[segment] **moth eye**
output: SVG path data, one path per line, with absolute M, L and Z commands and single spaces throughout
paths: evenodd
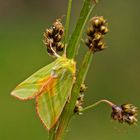
M 55 78 L 59 77 L 58 76 L 55 69 L 52 69 L 51 73 L 51 77 L 52 76 Z

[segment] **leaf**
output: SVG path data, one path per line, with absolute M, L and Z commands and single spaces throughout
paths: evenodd
M 19 84 L 11 94 L 19 99 L 24 100 L 33 99 L 31 98 L 36 98 L 36 107 L 37 113 L 42 122 L 47 129 L 50 130 L 54 125 L 57 121 L 62 111 L 67 100 L 70 96 L 72 87 L 75 79 L 75 72 L 76 66 L 75 68 L 75 63 L 72 59 L 68 59 L 64 57 L 60 57 L 55 60 L 55 61 L 41 69 L 35 73 L 26 80 Z

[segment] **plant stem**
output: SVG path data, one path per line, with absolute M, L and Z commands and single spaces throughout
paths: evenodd
M 66 49 L 67 47 L 66 42 L 68 42 L 68 38 L 69 28 L 70 20 L 72 5 L 72 0 L 69 0 L 68 2 L 68 6 L 66 19 L 65 30 L 65 35 L 64 42 L 65 46 L 64 55 L 66 55 Z M 54 140 L 54 139 L 56 128 L 58 124 L 57 124 L 54 126 L 55 127 L 51 129 L 49 133 L 49 140 Z
M 54 138 L 56 127 L 56 126 L 49 131 L 49 136 L 48 140 L 53 140 Z
M 67 15 L 66 18 L 65 31 L 64 43 L 66 44 L 68 41 L 69 28 L 70 22 L 71 11 L 72 5 L 72 0 L 69 0 L 68 3 Z
M 79 47 L 79 42 L 80 44 L 81 39 L 84 29 L 85 26 L 88 20 L 90 15 L 92 12 L 98 1 L 94 1 L 94 3 L 91 2 L 91 0 L 84 0 L 84 4 L 80 13 L 80 15 L 74 31 L 69 41 L 67 49 L 67 57 L 70 58 L 75 58 L 76 55 Z
M 85 56 L 81 67 L 77 75 L 77 79 L 74 85 L 72 90 L 71 99 L 67 105 L 65 107 L 61 117 L 60 123 L 56 132 L 55 139 L 56 140 L 61 140 L 64 135 L 65 130 L 66 130 L 69 123 L 72 117 L 74 108 L 75 106 L 76 101 L 79 95 L 79 92 L 81 85 L 84 81 L 87 74 L 87 72 L 91 63 L 93 57 L 93 53 L 90 51 L 88 51 Z
M 111 108 L 114 104 L 111 102 L 107 100 L 103 99 L 103 100 L 98 101 L 93 104 L 86 107 L 81 110 L 81 112 L 85 111 L 92 108 L 101 103 L 104 102 L 111 106 Z
M 79 95 L 79 93 L 80 89 L 82 82 L 83 84 L 85 79 L 90 65 L 93 57 L 93 52 L 89 50 L 86 54 L 83 60 L 82 66 L 81 67 L 79 71 L 76 76 L 76 80 L 71 93 L 71 98 L 69 102 L 70 103 L 67 103 L 64 109 L 60 118 L 60 121 L 58 127 L 56 131 L 56 133 L 52 133 L 55 135 L 53 140 L 62 140 L 62 139 L 70 121 L 73 115 L 73 109 L 74 111 L 76 101 Z M 95 0 L 93 5 L 91 2 L 91 0 L 85 0 L 81 11 L 80 16 L 76 25 L 76 27 L 68 44 L 67 53 L 67 57 L 70 58 L 75 58 L 76 55 L 79 47 L 80 42 L 83 32 L 85 26 L 88 20 L 90 15 L 94 8 L 97 2 Z M 67 13 L 69 17 L 67 18 L 68 20 L 66 24 L 68 28 L 69 24 L 70 13 L 69 12 Z M 66 34 L 68 34 L 68 29 L 66 29 Z M 71 8 L 68 7 L 68 11 L 70 10 L 71 12 Z M 71 1 L 69 0 L 69 4 L 71 5 Z M 67 37 L 64 39 L 67 40 Z

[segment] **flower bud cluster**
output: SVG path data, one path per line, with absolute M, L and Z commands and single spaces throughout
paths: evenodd
M 129 125 L 134 124 L 137 122 L 137 118 L 136 117 L 138 112 L 137 107 L 136 107 L 131 104 L 124 104 L 120 106 L 113 105 L 115 106 L 112 106 L 112 110 L 111 117 L 115 120 L 117 120 L 121 123 L 128 123 Z
M 77 99 L 74 111 L 74 113 L 78 113 L 76 114 L 81 115 L 82 113 L 81 112 L 83 108 L 82 106 L 84 101 L 84 93 L 86 89 L 86 86 L 83 84 L 82 84 L 80 89 L 80 93 L 78 99 Z
M 88 26 L 87 32 L 87 36 L 88 36 L 85 42 L 89 49 L 93 51 L 94 52 L 100 51 L 104 49 L 105 48 L 105 44 L 103 40 L 104 36 L 108 31 L 107 24 L 106 20 L 101 16 L 99 17 L 93 17 L 91 20 L 91 24 L 89 28 Z
M 52 55 L 54 55 L 54 50 L 55 52 L 59 52 L 63 51 L 64 47 L 64 45 L 61 41 L 64 34 L 64 28 L 62 24 L 60 19 L 55 19 L 57 20 L 53 23 L 51 28 L 47 29 L 46 30 L 43 35 L 44 37 L 44 43 L 47 48 L 48 53 Z

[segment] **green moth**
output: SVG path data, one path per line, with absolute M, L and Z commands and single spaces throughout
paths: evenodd
M 29 100 L 35 98 L 36 102 L 36 107 L 37 113 L 41 121 L 48 130 L 49 130 L 55 125 L 59 118 L 67 101 L 71 94 L 71 90 L 74 82 L 75 81 L 75 77 L 76 65 L 73 59 L 69 59 L 63 56 L 59 56 L 55 61 L 44 67 L 38 71 L 36 72 L 27 79 L 20 84 L 13 90 L 11 94 L 17 98 L 21 100 Z

